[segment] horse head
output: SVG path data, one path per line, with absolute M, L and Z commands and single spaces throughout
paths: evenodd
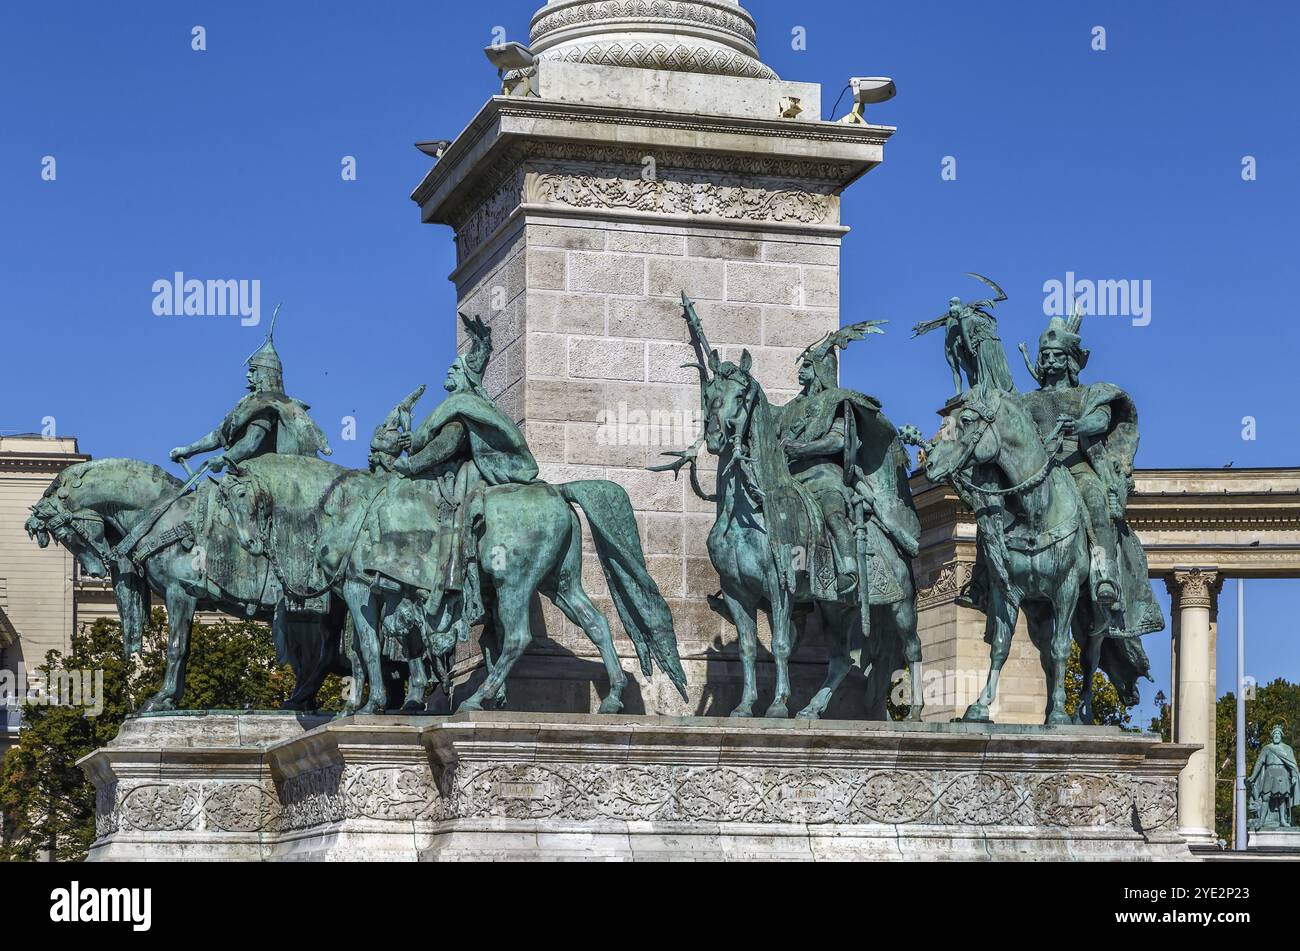
M 703 385 L 704 436 L 710 453 L 720 455 L 727 446 L 744 440 L 749 433 L 759 392 L 758 383 L 750 372 L 753 357 L 745 349 L 739 363 L 718 361 L 714 365 L 714 371 Z
M 983 393 L 971 389 L 944 419 L 938 436 L 931 442 L 925 445 L 927 478 L 934 484 L 949 482 L 955 477 L 979 465 L 996 464 L 1001 446 L 996 423 L 1004 401 L 996 390 Z
M 244 468 L 241 472 L 229 471 L 218 484 L 218 490 L 223 507 L 242 547 L 252 555 L 259 556 L 265 553 L 264 536 L 264 527 L 269 520 L 272 500 L 253 474 Z
M 41 548 L 46 548 L 52 540 L 69 551 L 88 575 L 97 578 L 108 576 L 109 569 L 110 532 L 115 530 L 106 519 L 104 514 L 91 505 L 91 496 L 85 490 L 84 481 L 91 463 L 79 463 L 64 470 L 51 482 L 38 502 L 32 506 L 24 527 L 29 537 L 35 539 Z

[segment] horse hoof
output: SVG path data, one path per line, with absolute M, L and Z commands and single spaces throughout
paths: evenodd
M 795 718 L 801 720 L 819 720 L 822 712 L 811 707 L 805 707 L 805 708 L 797 713 Z
M 611 695 L 606 697 L 599 706 L 597 712 L 600 714 L 618 714 L 623 710 L 624 704 L 620 699 Z
M 979 703 L 969 705 L 960 722 L 987 723 L 991 722 L 987 706 Z
M 465 701 L 458 707 L 456 712 L 481 712 L 483 709 L 481 702 L 471 698 Z
M 175 703 L 171 699 L 154 697 L 148 700 L 140 709 L 140 713 L 168 712 L 176 709 Z
M 729 715 L 732 718 L 752 718 L 752 712 L 750 708 L 746 706 L 741 706 L 733 710 Z
M 426 712 L 426 708 L 424 703 L 412 700 L 407 700 L 398 712 L 405 714 L 422 714 Z
M 785 719 L 789 718 L 789 713 L 786 705 L 777 703 L 773 703 L 765 712 L 765 718 L 774 718 Z
M 1060 711 L 1056 711 L 1049 715 L 1045 721 L 1046 725 L 1051 726 L 1069 725 L 1071 722 L 1071 717 L 1067 714 Z

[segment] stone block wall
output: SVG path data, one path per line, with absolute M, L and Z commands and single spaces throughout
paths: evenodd
M 526 201 L 557 190 L 539 188 L 537 171 L 507 180 L 506 189 L 522 188 L 520 207 L 512 217 L 499 205 L 505 223 L 486 244 L 475 249 L 460 241 L 463 262 L 454 276 L 461 312 L 484 317 L 493 329 L 495 350 L 485 384 L 524 429 L 546 481 L 607 478 L 626 488 L 637 516 L 650 569 L 673 612 L 680 648 L 693 689 L 685 705 L 662 677 L 628 690 L 629 710 L 656 713 L 725 713 L 739 696 L 735 635 L 705 601 L 719 586 L 705 547 L 714 507 L 692 495 L 686 478 L 646 471 L 670 450 L 685 448 L 697 438 L 701 424 L 698 373 L 681 365 L 693 360 L 679 299 L 684 290 L 695 302 L 709 341 L 724 359 L 738 361 L 746 348 L 771 402 L 781 404 L 797 393 L 797 359 L 803 348 L 840 324 L 838 197 L 823 194 L 822 226 L 800 232 L 799 223 L 744 220 L 732 226 L 715 218 L 653 222 L 625 217 L 616 209 L 574 209 L 564 204 Z M 511 685 L 511 705 L 523 709 L 552 709 L 559 694 L 574 708 L 588 708 L 607 687 L 592 644 L 547 602 L 540 606 L 535 629 L 540 636 Z M 627 670 L 640 680 L 631 643 L 622 632 L 589 537 L 585 546 L 584 585 L 612 623 Z M 810 641 L 795 659 L 805 688 L 795 702 L 807 702 L 823 673 L 819 645 Z M 711 489 L 715 459 L 701 452 L 702 482 Z M 469 649 L 458 666 L 468 677 L 478 662 L 477 649 Z M 590 684 L 560 688 L 564 669 Z M 622 183 L 634 180 L 628 170 L 613 177 Z

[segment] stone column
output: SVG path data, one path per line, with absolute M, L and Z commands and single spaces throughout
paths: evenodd
M 645 469 L 695 440 L 699 410 L 698 384 L 679 307 L 683 290 L 694 299 L 710 342 L 730 361 L 747 349 L 772 403 L 786 402 L 797 389 L 796 361 L 801 349 L 839 325 L 840 193 L 880 161 L 892 127 L 821 122 L 821 86 L 780 80 L 758 59 L 753 19 L 733 0 L 682 0 L 669 4 L 566 0 L 546 5 L 533 17 L 530 40 L 535 66 L 505 78 L 508 94 L 492 97 L 412 194 L 424 221 L 453 227 L 459 264 L 452 276 L 461 312 L 483 316 L 493 329 L 495 352 L 484 382 L 503 407 L 522 423 L 545 479 L 556 482 L 603 477 L 624 485 L 636 510 L 651 571 L 670 605 L 693 696 L 683 705 L 662 676 L 645 683 L 636 671 L 588 542 L 583 582 L 613 624 L 625 667 L 637 681 L 624 695 L 629 713 L 714 714 L 730 710 L 737 663 L 734 633 L 706 603 L 719 586 L 704 546 L 714 509 L 687 492 L 686 481 Z M 541 636 L 511 677 L 510 705 L 519 710 L 590 710 L 606 681 L 590 642 L 544 600 L 534 630 Z M 795 705 L 805 703 L 825 673 L 819 661 L 802 664 L 808 689 L 796 688 Z M 470 649 L 457 665 L 466 677 L 480 664 Z
M 1216 701 L 1214 623 L 1218 593 L 1223 580 L 1216 568 L 1194 567 L 1176 571 L 1166 580 L 1176 621 L 1175 630 L 1176 678 L 1173 684 L 1175 742 L 1200 744 L 1202 749 L 1194 753 L 1179 777 L 1178 802 L 1180 830 L 1192 845 L 1212 845 L 1215 841 L 1215 705 Z

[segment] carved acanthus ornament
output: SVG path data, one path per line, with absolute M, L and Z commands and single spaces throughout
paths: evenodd
M 1186 570 L 1175 570 L 1171 577 L 1166 578 L 1166 584 L 1171 596 L 1175 599 L 1178 607 L 1211 609 L 1217 606 L 1217 598 L 1223 579 L 1217 570 L 1202 568 L 1193 568 Z

